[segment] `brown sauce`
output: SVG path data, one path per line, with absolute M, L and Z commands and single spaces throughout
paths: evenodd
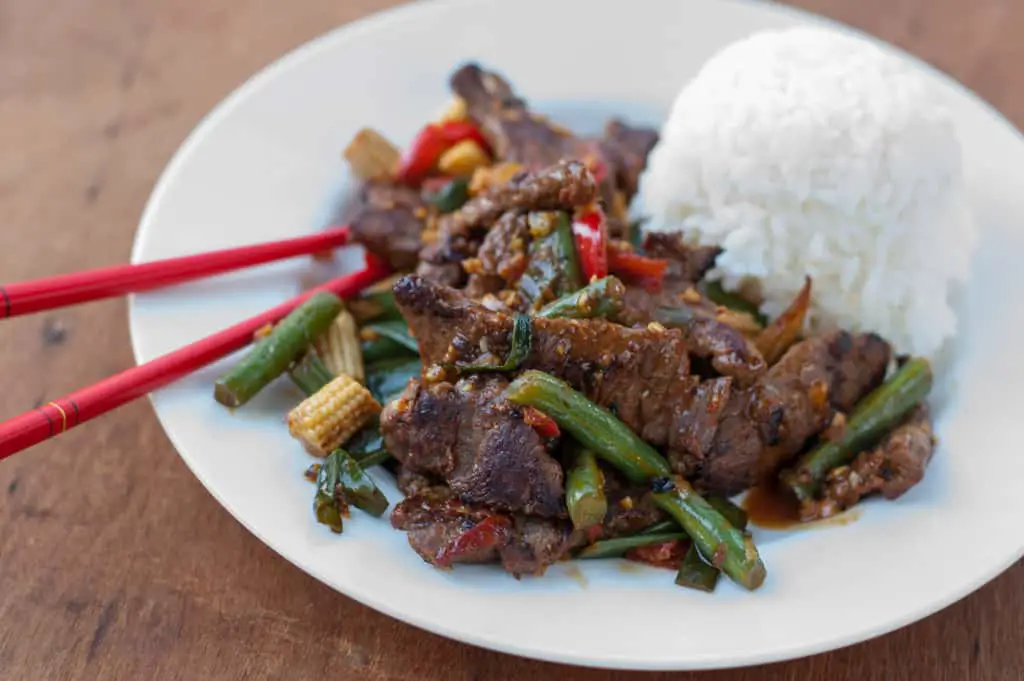
M 800 524 L 797 501 L 791 495 L 786 493 L 775 484 L 761 484 L 748 491 L 742 502 L 742 506 L 748 515 L 749 522 L 754 525 L 768 529 L 788 529 Z
M 748 491 L 743 500 L 741 505 L 748 515 L 749 523 L 762 528 L 774 530 L 797 529 L 810 529 L 827 525 L 846 525 L 858 519 L 861 513 L 859 508 L 855 507 L 836 516 L 819 521 L 803 522 L 799 521 L 798 504 L 794 498 L 774 484 L 761 484 Z

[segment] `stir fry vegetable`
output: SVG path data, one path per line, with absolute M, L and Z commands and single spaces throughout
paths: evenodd
M 324 460 L 317 475 L 317 489 L 314 501 L 314 511 L 318 521 L 329 526 L 335 532 L 342 532 L 341 516 L 348 515 L 348 506 L 353 505 L 376 517 L 382 516 L 389 504 L 388 500 L 359 464 L 343 448 L 332 451 Z
M 314 345 L 323 363 L 333 375 L 348 374 L 358 381 L 363 382 L 365 378 L 364 368 L 357 326 L 353 316 L 348 310 L 343 309 L 320 337 L 315 340 Z
M 381 412 L 381 406 L 366 388 L 347 375 L 341 374 L 312 396 L 307 398 L 288 414 L 288 425 L 290 433 L 313 455 L 322 456 L 344 444 L 347 440 Z
M 372 365 L 367 370 L 366 386 L 375 399 L 382 404 L 392 401 L 406 386 L 411 378 L 420 376 L 422 368 L 421 361 L 417 358 L 396 358 L 398 359 L 385 360 Z
M 607 252 L 608 248 L 607 223 L 604 213 L 598 208 L 593 208 L 581 212 L 576 215 L 572 228 L 584 282 L 588 282 L 606 277 L 608 273 L 608 265 Z
M 259 340 L 247 356 L 217 380 L 214 391 L 215 400 L 226 407 L 239 407 L 251 400 L 261 389 L 283 373 L 309 349 L 316 337 L 326 329 L 342 309 L 342 301 L 332 293 L 321 292 L 312 296 L 275 326 L 268 335 Z
M 613 319 L 623 311 L 624 303 L 625 287 L 620 280 L 612 275 L 592 282 L 578 291 L 559 298 L 540 309 L 534 316 L 542 318 L 566 318 L 579 319 L 596 318 Z
M 720 571 L 705 560 L 694 542 L 690 547 L 680 564 L 675 581 L 677 585 L 708 592 L 714 591 L 720 576 Z M 747 529 L 747 513 L 727 499 L 712 496 L 707 498 L 708 503 L 722 514 L 732 526 L 742 531 Z
M 394 173 L 400 160 L 400 152 L 380 133 L 370 128 L 364 128 L 359 131 L 343 152 L 343 156 L 347 160 L 356 176 L 364 180 L 387 178 Z
M 724 516 L 697 493 L 687 481 L 679 477 L 660 481 L 652 495 L 653 502 L 674 518 L 683 528 L 703 555 L 707 557 L 713 566 L 720 569 L 734 581 L 747 589 L 753 590 L 761 586 L 766 576 L 766 569 L 750 537 L 729 523 Z
M 418 346 L 414 338 L 410 335 L 408 327 L 404 322 L 396 321 L 383 321 L 366 325 L 365 329 L 372 333 L 389 339 L 401 345 L 410 351 L 419 354 Z
M 447 213 L 454 212 L 463 206 L 470 198 L 469 187 L 469 181 L 463 177 L 458 177 L 451 180 L 444 185 L 432 196 L 430 200 L 437 208 L 442 213 Z
M 593 559 L 617 557 L 623 556 L 627 551 L 640 547 L 654 545 L 666 542 L 688 539 L 688 535 L 679 531 L 674 532 L 667 532 L 643 534 L 600 540 L 589 545 L 577 553 L 576 557 L 582 559 Z
M 562 429 L 566 430 L 581 444 L 616 467 L 633 482 L 639 483 L 654 477 L 671 475 L 671 468 L 661 455 L 609 412 L 594 404 L 563 381 L 544 372 L 529 370 L 522 374 L 507 387 L 506 396 L 513 403 L 535 407 L 554 419 Z
M 535 235 L 529 246 L 529 263 L 519 282 L 521 292 L 536 308 L 550 301 L 577 291 L 582 285 L 579 265 L 568 215 L 562 212 L 534 212 L 528 216 L 531 232 Z
M 314 395 L 331 381 L 335 377 L 327 368 L 316 353 L 312 351 L 308 353 L 288 371 L 289 375 L 294 384 L 308 397 Z
M 608 509 L 608 504 L 604 489 L 604 476 L 592 451 L 581 449 L 576 452 L 574 464 L 568 472 L 565 485 L 566 503 L 569 515 L 575 529 L 583 530 L 602 524 Z
M 445 567 L 449 566 L 460 557 L 469 554 L 475 554 L 490 548 L 500 546 L 506 543 L 510 530 L 510 522 L 506 516 L 493 515 L 486 518 L 466 531 L 458 535 L 440 549 L 435 558 L 435 564 L 440 567 Z
M 609 248 L 607 251 L 608 269 L 611 273 L 619 275 L 625 279 L 638 284 L 655 288 L 660 287 L 668 266 L 668 260 L 647 257 L 625 249 Z
M 790 346 L 797 341 L 802 331 L 810 303 L 811 291 L 811 277 L 806 277 L 804 285 L 797 296 L 786 310 L 775 320 L 760 333 L 755 342 L 756 346 L 761 353 L 768 365 L 773 365 L 779 360 Z
M 313 505 L 314 515 L 319 523 L 326 525 L 335 533 L 341 533 L 343 529 L 343 517 L 349 516 L 349 506 L 343 491 L 339 489 L 339 471 L 340 463 L 336 457 L 326 457 L 317 472 L 316 489 Z
M 398 181 L 411 186 L 416 186 L 436 167 L 439 160 L 446 151 L 465 140 L 472 140 L 482 149 L 489 152 L 490 147 L 486 139 L 477 127 L 469 121 L 448 121 L 441 123 L 432 123 L 427 125 L 419 132 L 406 152 L 402 157 L 395 175 Z
M 930 364 L 926 359 L 916 358 L 908 361 L 885 383 L 865 397 L 856 407 L 848 418 L 842 434 L 837 439 L 825 441 L 802 457 L 795 468 L 784 471 L 780 477 L 781 483 L 801 501 L 812 499 L 818 494 L 822 482 L 830 470 L 847 463 L 878 440 L 926 398 L 931 389 L 933 380 Z

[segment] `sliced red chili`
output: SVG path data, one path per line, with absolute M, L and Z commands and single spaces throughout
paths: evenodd
M 684 540 L 674 540 L 666 542 L 637 547 L 630 550 L 624 555 L 627 559 L 648 564 L 657 567 L 671 569 L 677 569 L 688 548 L 688 542 Z
M 542 437 L 549 438 L 559 437 L 560 431 L 557 422 L 545 413 L 531 406 L 524 406 L 523 411 L 524 421 L 535 429 Z
M 446 567 L 459 558 L 481 553 L 493 548 L 497 548 L 507 543 L 510 521 L 505 516 L 493 515 L 486 518 L 464 532 L 456 536 L 439 550 L 435 557 L 435 565 L 442 567 Z
M 656 290 L 660 288 L 669 262 L 664 259 L 652 258 L 640 255 L 631 251 L 613 248 L 609 248 L 607 252 L 608 266 L 609 271 L 633 283 L 642 285 L 649 290 Z
M 608 275 L 608 262 L 607 221 L 603 212 L 599 209 L 589 209 L 578 214 L 573 222 L 573 232 L 577 252 L 586 282 L 590 281 L 594 278 L 602 279 Z
M 449 147 L 466 140 L 472 140 L 485 151 L 489 154 L 492 154 L 491 146 L 484 135 L 476 125 L 467 121 L 449 121 L 439 125 L 441 135 L 449 145 Z
M 425 177 L 433 170 L 442 154 L 455 145 L 467 139 L 473 140 L 490 154 L 490 146 L 480 130 L 473 123 L 466 121 L 454 121 L 437 124 L 432 122 L 422 128 L 402 157 L 396 176 L 399 182 L 412 186 L 419 186 Z

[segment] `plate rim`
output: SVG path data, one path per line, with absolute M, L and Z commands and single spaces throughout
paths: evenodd
M 641 660 L 612 657 L 596 658 L 523 647 L 410 614 L 355 588 L 344 589 L 319 576 L 316 570 L 279 550 L 274 543 L 233 510 L 214 486 L 197 469 L 180 445 L 178 437 L 167 423 L 152 394 L 147 394 L 148 399 L 161 427 L 182 460 L 211 496 L 250 533 L 279 556 L 309 576 L 346 597 L 387 616 L 420 629 L 477 647 L 536 660 L 591 668 L 648 671 L 666 671 L 735 669 L 798 659 L 844 648 L 882 636 L 924 619 L 963 599 L 999 576 L 1024 556 L 1024 539 L 1007 561 L 979 574 L 977 578 L 912 612 L 811 646 L 797 643 L 777 648 L 768 654 L 739 654 L 735 660 L 721 663 L 698 659 L 683 664 L 645 663 Z M 269 62 L 238 84 L 196 123 L 169 159 L 157 179 L 143 209 L 134 235 L 130 258 L 131 263 L 143 262 L 146 230 L 174 179 L 192 154 L 230 113 L 254 91 L 323 50 L 352 40 L 365 33 L 384 30 L 392 23 L 421 13 L 444 12 L 466 5 L 479 4 L 479 0 L 413 0 L 407 3 L 388 8 L 335 27 L 295 47 Z M 796 7 L 763 0 L 703 0 L 768 11 L 802 24 L 822 26 L 858 36 L 897 54 L 950 85 L 1024 143 L 1024 134 L 995 107 L 955 77 L 900 47 L 843 22 Z M 128 296 L 127 312 L 132 353 L 136 365 L 145 360 L 139 342 L 141 333 L 137 305 L 137 295 Z

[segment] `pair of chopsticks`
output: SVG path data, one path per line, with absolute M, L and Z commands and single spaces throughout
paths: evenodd
M 251 343 L 255 331 L 279 321 L 313 294 L 327 290 L 343 298 L 351 297 L 389 274 L 386 263 L 367 252 L 365 269 L 329 281 L 258 315 L 170 353 L 120 373 L 0 423 L 0 460 L 57 435 L 183 377 Z M 328 251 L 347 244 L 350 234 L 348 227 L 339 227 L 310 236 L 135 265 L 119 266 L 32 281 L 0 286 L 0 319 L 132 293 L 150 290 L 283 259 Z

